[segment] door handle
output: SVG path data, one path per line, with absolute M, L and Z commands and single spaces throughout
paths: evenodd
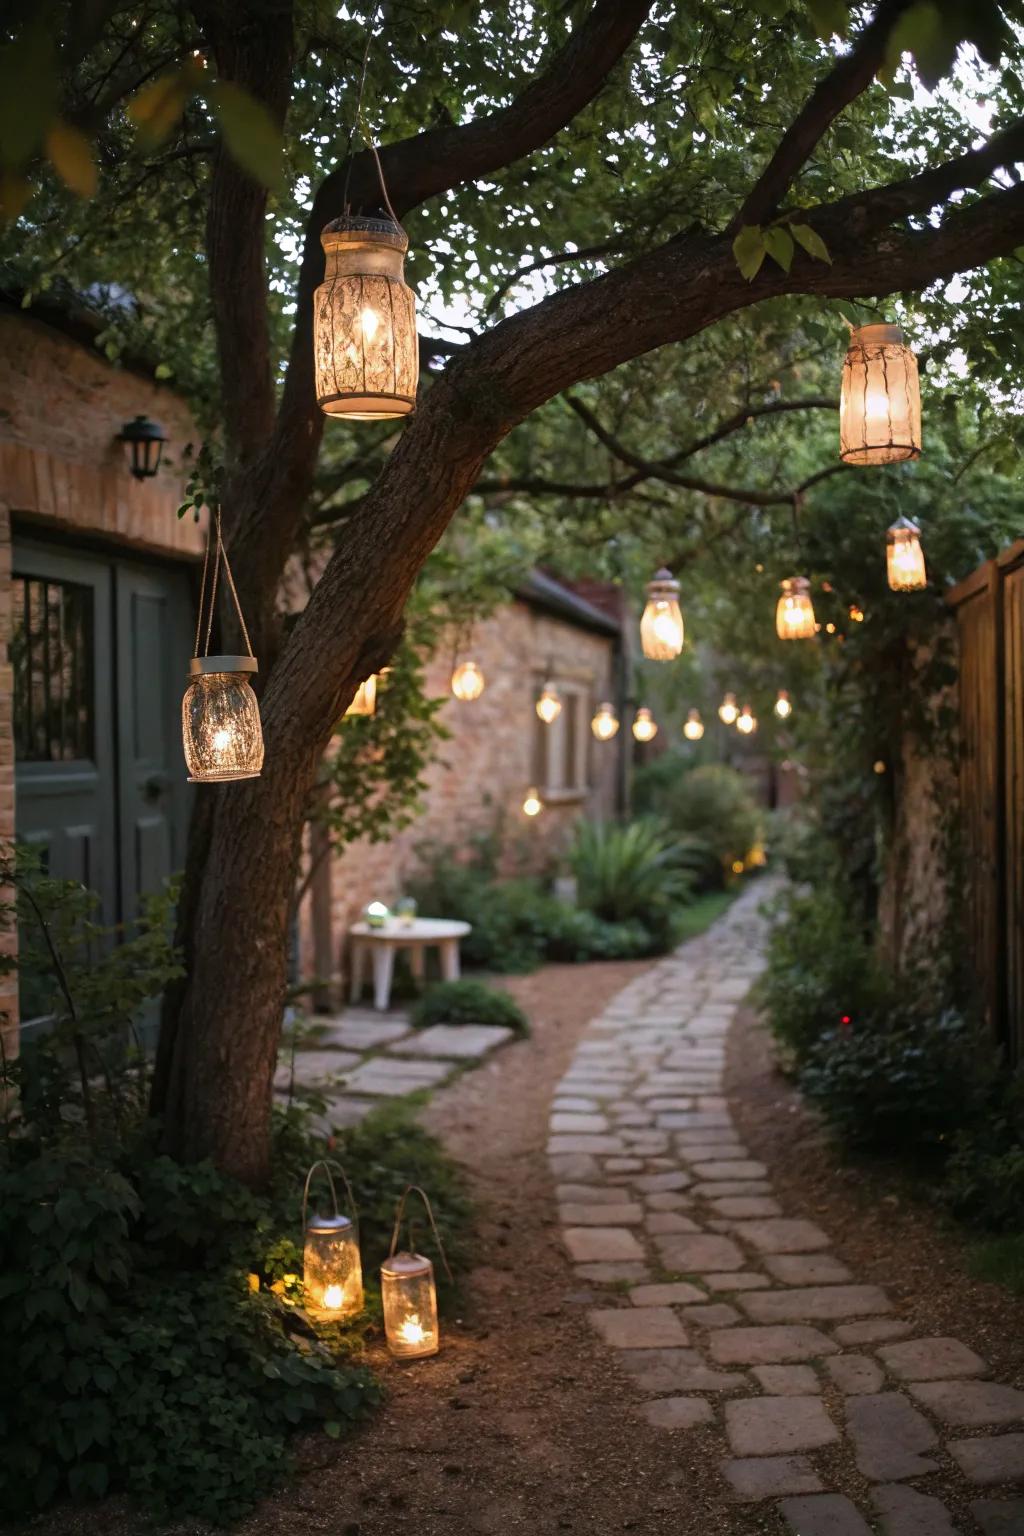
M 160 772 L 154 772 L 147 776 L 143 784 L 143 796 L 147 801 L 154 802 L 170 787 L 170 776 Z

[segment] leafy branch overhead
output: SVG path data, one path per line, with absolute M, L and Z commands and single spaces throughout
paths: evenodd
M 763 228 L 759 224 L 744 225 L 734 239 L 732 247 L 736 262 L 743 276 L 750 282 L 757 275 L 766 256 L 770 256 L 786 274 L 790 271 L 796 243 L 814 259 L 831 265 L 831 257 L 824 241 L 811 226 L 805 223 L 786 221 Z

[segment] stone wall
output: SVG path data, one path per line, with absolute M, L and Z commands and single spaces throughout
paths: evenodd
M 331 978 L 330 996 L 335 1000 L 345 968 L 347 929 L 372 899 L 393 903 L 418 865 L 417 847 L 431 841 L 465 848 L 473 834 L 501 829 L 506 869 L 544 871 L 553 866 L 579 815 L 608 816 L 615 810 L 622 751 L 630 740 L 627 723 L 611 743 L 598 743 L 588 725 L 596 702 L 614 698 L 615 641 L 612 636 L 579 628 L 517 601 L 476 626 L 472 645 L 459 653 L 460 661 L 472 656 L 483 669 L 487 685 L 479 701 L 459 702 L 449 694 L 454 653 L 442 647 L 428 670 L 428 693 L 447 698 L 440 718 L 451 734 L 430 771 L 422 812 L 413 825 L 385 844 L 356 843 L 331 860 L 329 877 L 304 900 L 300 930 L 301 973 Z M 542 749 L 558 744 L 537 721 L 533 702 L 549 671 L 565 696 L 574 689 L 579 696 L 580 762 L 586 788 L 581 793 L 549 787 L 543 770 Z M 545 800 L 545 810 L 532 820 L 521 811 L 525 791 L 536 784 Z

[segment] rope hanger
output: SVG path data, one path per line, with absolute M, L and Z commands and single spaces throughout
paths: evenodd
M 216 506 L 212 509 L 207 534 L 202 573 L 194 652 L 194 660 L 200 657 L 200 643 L 203 639 L 203 656 L 208 657 L 215 609 L 218 578 L 222 563 L 225 577 L 233 602 L 247 653 L 250 658 L 254 655 L 222 535 L 220 508 Z M 212 578 L 209 574 L 211 544 L 215 549 Z M 208 577 L 210 581 L 210 591 L 208 603 L 206 596 Z M 203 635 L 204 613 L 206 618 L 205 639 Z

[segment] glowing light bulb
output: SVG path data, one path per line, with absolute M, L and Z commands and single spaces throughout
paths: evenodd
M 477 700 L 484 690 L 485 684 L 484 673 L 475 661 L 469 660 L 456 667 L 451 677 L 451 689 L 454 696 L 461 701 L 471 702 Z
M 379 327 L 380 319 L 376 310 L 366 307 L 361 311 L 360 320 L 364 340 L 368 343 L 372 343 Z
M 543 809 L 543 802 L 536 787 L 531 786 L 524 799 L 522 807 L 524 814 L 532 818 L 540 814 Z
M 228 750 L 232 741 L 232 732 L 228 729 L 223 727 L 214 731 L 212 738 L 212 746 L 215 752 L 222 753 Z
M 681 653 L 684 641 L 684 626 L 678 600 L 679 584 L 666 568 L 661 568 L 646 587 L 647 601 L 641 620 L 641 642 L 645 658 L 660 661 L 672 660 Z
M 719 717 L 724 724 L 731 725 L 736 721 L 739 713 L 735 693 L 727 692 L 718 710 Z
M 322 1305 L 325 1309 L 338 1310 L 342 1308 L 344 1300 L 344 1288 L 337 1284 L 331 1284 L 326 1287 L 323 1293 Z
M 749 705 L 744 705 L 736 720 L 736 726 L 737 730 L 746 735 L 753 733 L 757 727 L 757 723 L 756 719 L 753 715 Z
M 619 730 L 619 721 L 611 703 L 604 702 L 599 705 L 591 722 L 592 733 L 599 741 L 607 741 L 612 739 Z
M 649 708 L 639 707 L 632 725 L 632 731 L 636 740 L 642 743 L 650 742 L 657 733 L 658 727 Z
M 781 719 L 787 719 L 792 713 L 793 705 L 786 690 L 779 690 L 777 698 L 774 707 L 774 711 L 777 717 Z
M 690 708 L 687 719 L 683 726 L 683 733 L 686 739 L 692 741 L 700 740 L 703 736 L 705 728 L 697 708 Z
M 557 689 L 553 683 L 547 682 L 542 689 L 535 706 L 537 715 L 546 724 L 551 724 L 560 715 L 562 708 L 562 703 Z
M 414 1314 L 403 1320 L 397 1331 L 402 1342 L 410 1344 L 421 1344 L 427 1338 L 427 1333 L 420 1321 L 418 1315 Z

